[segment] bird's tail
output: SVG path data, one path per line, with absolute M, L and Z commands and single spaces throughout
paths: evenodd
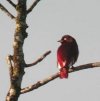
M 68 78 L 68 69 L 64 68 L 61 68 L 60 71 L 59 75 L 61 79 L 66 78 Z

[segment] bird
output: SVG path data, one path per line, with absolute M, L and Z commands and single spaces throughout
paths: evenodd
M 58 47 L 57 54 L 57 65 L 59 69 L 59 76 L 61 79 L 66 78 L 68 78 L 68 72 L 69 68 L 72 68 L 72 70 L 74 66 L 73 65 L 77 60 L 79 55 L 79 51 L 77 42 L 76 42 L 75 38 L 71 37 L 73 36 L 67 35 L 63 35 L 65 36 L 62 36 L 61 40 L 57 41 L 61 43 L 62 44 Z

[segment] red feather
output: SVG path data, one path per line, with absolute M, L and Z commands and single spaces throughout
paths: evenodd
M 61 79 L 66 78 L 68 78 L 68 69 L 64 68 L 61 68 L 60 71 L 60 77 Z

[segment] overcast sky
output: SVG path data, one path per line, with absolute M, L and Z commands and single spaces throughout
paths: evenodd
M 99 62 L 100 60 L 100 0 L 41 0 L 37 6 L 35 8 L 32 13 L 29 14 L 27 18 L 27 25 L 28 23 L 29 27 L 27 30 L 29 37 L 25 40 L 24 47 L 25 59 L 26 63 L 30 63 L 34 61 L 44 53 L 49 50 L 53 52 L 48 56 L 40 63 L 33 67 L 31 67 L 27 69 L 25 69 L 25 73 L 22 84 L 22 88 L 35 83 L 36 81 L 41 80 L 57 72 L 58 70 L 56 63 L 56 51 L 60 44 L 56 42 L 63 36 L 63 35 L 68 34 L 73 36 L 77 41 L 79 48 L 80 52 L 78 60 L 75 66 L 87 63 L 94 62 Z M 68 79 L 64 79 L 62 80 L 58 78 L 55 80 L 31 92 L 24 94 L 20 96 L 19 101 L 34 101 L 32 100 L 39 101 L 100 101 L 100 68 L 96 68 L 94 69 L 90 69 L 77 72 L 69 74 L 69 78 Z M 0 101 L 4 101 L 9 88 L 9 73 L 8 66 L 5 59 L 8 54 L 13 54 L 13 50 L 12 45 L 15 28 L 15 22 L 8 17 L 5 13 L 0 10 Z M 0 0 L 0 4 L 1 2 L 12 14 L 16 15 L 16 13 L 12 6 L 5 0 Z M 28 6 L 29 8 L 29 5 L 35 0 L 27 0 Z M 18 0 L 14 0 L 12 1 L 16 1 Z

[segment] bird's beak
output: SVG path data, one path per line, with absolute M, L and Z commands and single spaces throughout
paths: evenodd
M 61 43 L 63 41 L 61 40 L 56 41 Z

